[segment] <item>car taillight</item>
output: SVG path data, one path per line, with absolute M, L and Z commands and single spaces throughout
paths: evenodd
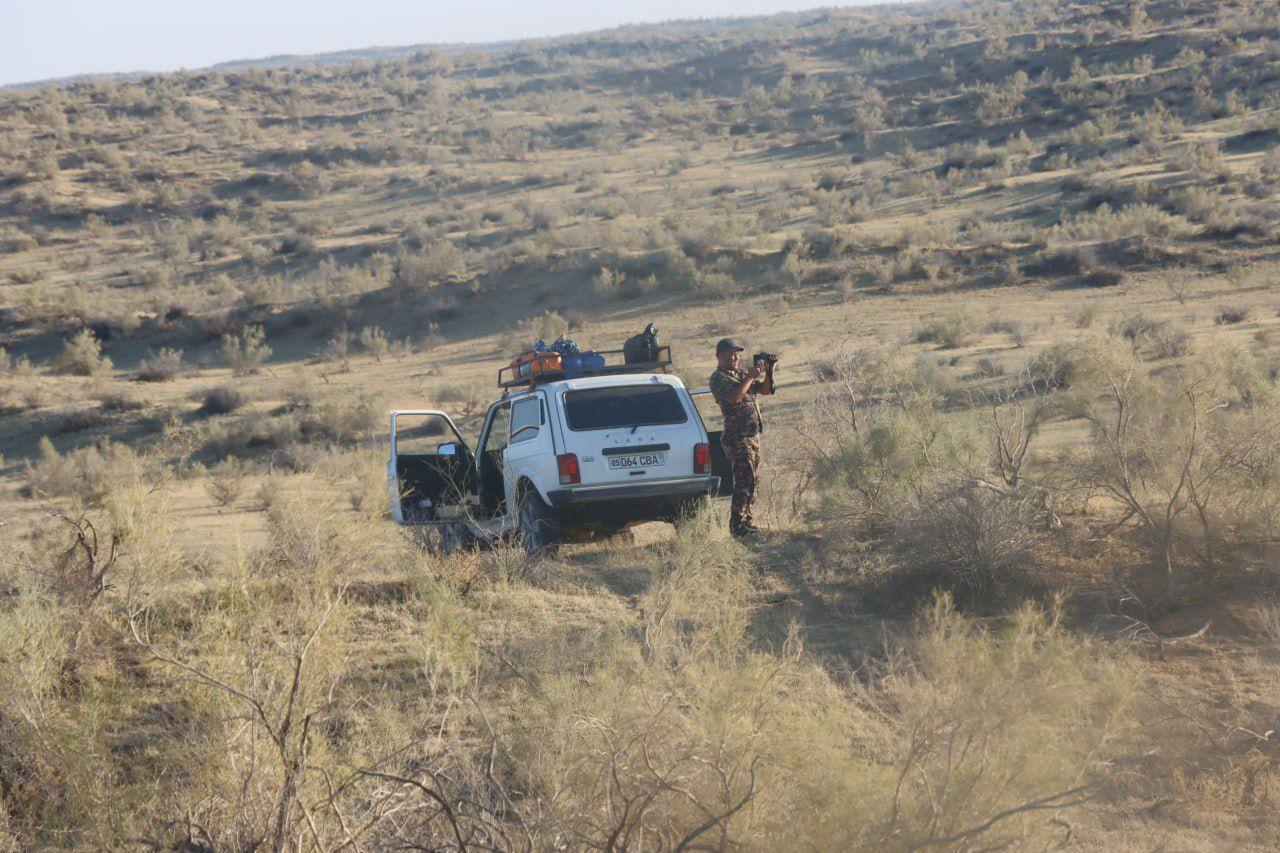
M 709 474 L 711 470 L 711 458 L 710 445 L 706 443 L 697 443 L 694 449 L 694 473 L 699 474 Z
M 559 477 L 560 485 L 570 485 L 580 483 L 580 472 L 578 460 L 575 454 L 570 453 L 557 455 L 557 462 Z

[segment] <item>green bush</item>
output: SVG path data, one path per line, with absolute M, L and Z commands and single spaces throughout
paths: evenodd
M 1062 343 L 1056 343 L 1043 350 L 1028 363 L 1026 372 L 1032 387 L 1042 391 L 1048 391 L 1069 388 L 1078 376 L 1080 368 L 1081 351 L 1078 346 Z
M 129 447 L 107 441 L 100 444 L 81 448 L 62 454 L 54 446 L 47 436 L 41 438 L 39 445 L 39 459 L 26 465 L 26 494 L 34 498 L 67 498 L 74 506 L 99 506 L 114 492 L 140 476 L 143 462 Z
M 101 353 L 101 344 L 95 335 L 88 329 L 84 329 L 65 342 L 61 353 L 53 360 L 52 367 L 55 373 L 83 376 L 93 376 L 105 374 L 113 368 L 112 360 Z
M 182 352 L 176 349 L 162 348 L 147 358 L 139 362 L 137 375 L 139 380 L 147 382 L 160 382 L 172 380 L 183 369 Z
M 966 309 L 957 309 L 943 315 L 933 315 L 926 318 L 913 334 L 914 340 L 918 343 L 935 343 L 944 348 L 956 348 L 964 346 L 978 330 L 978 319 Z
M 245 329 L 240 335 L 227 334 L 223 336 L 221 350 L 223 357 L 231 368 L 233 375 L 240 376 L 257 373 L 272 351 L 266 342 L 264 329 L 260 326 L 253 326 Z

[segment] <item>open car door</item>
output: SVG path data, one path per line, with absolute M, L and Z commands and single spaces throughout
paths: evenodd
M 387 468 L 387 479 L 393 517 L 399 524 L 422 524 L 436 521 L 441 506 L 459 506 L 476 488 L 476 466 L 473 452 L 462 438 L 455 424 L 445 412 L 436 410 L 395 410 L 390 415 L 390 452 Z
M 733 492 L 733 475 L 732 464 L 724 450 L 721 441 L 723 430 L 713 430 L 707 429 L 707 433 L 711 457 L 711 474 L 720 478 L 715 497 L 730 497 Z M 689 391 L 705 427 L 707 419 L 703 412 L 705 401 L 712 401 L 710 388 L 689 389 Z

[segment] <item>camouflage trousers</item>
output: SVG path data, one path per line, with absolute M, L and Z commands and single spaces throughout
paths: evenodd
M 758 493 L 758 485 L 761 456 L 760 439 L 758 435 L 733 437 L 727 436 L 722 437 L 722 446 L 732 465 L 733 485 L 730 526 L 732 531 L 753 522 L 752 509 Z

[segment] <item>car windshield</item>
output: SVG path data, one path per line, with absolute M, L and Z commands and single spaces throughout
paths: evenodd
M 565 396 L 565 414 L 570 429 L 580 431 L 686 423 L 688 416 L 674 387 L 666 384 L 649 385 L 628 385 L 585 389 L 569 391 Z

